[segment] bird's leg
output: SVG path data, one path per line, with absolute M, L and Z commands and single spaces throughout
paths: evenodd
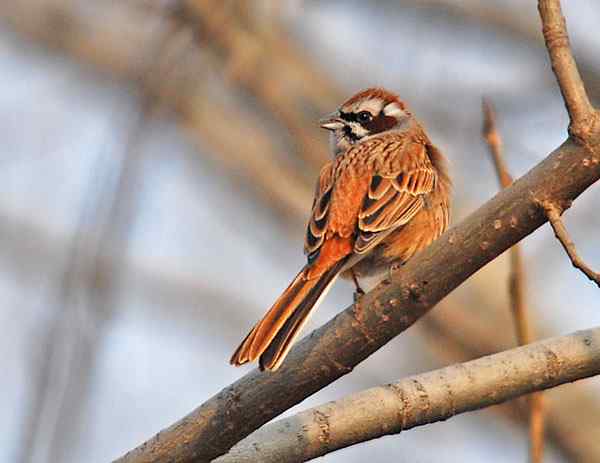
M 354 302 L 357 302 L 360 297 L 365 294 L 364 290 L 361 287 L 359 283 L 358 278 L 354 270 L 352 269 L 350 270 L 355 287 L 355 291 L 353 295 Z
M 389 268 L 388 279 L 391 281 L 393 274 L 400 270 L 405 264 L 406 263 L 401 261 L 397 261 L 392 264 L 391 264 Z

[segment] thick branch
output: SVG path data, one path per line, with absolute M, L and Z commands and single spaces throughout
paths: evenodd
M 542 22 L 544 39 L 549 53 L 553 71 L 556 76 L 571 122 L 570 128 L 572 134 L 578 138 L 585 134 L 590 128 L 597 116 L 595 109 L 591 105 L 571 51 L 565 20 L 561 9 L 560 0 L 539 0 L 538 7 Z
M 419 322 L 418 327 L 428 338 L 428 345 L 437 354 L 444 365 L 471 360 L 478 357 L 509 349 L 509 341 L 505 333 L 499 334 L 498 324 L 492 323 L 484 316 L 476 316 L 477 311 L 468 311 L 459 305 L 448 305 L 447 300 L 440 304 L 445 306 L 431 312 Z M 548 399 L 551 405 L 545 411 L 545 433 L 551 446 L 560 451 L 565 461 L 600 461 L 600 443 L 594 430 L 600 429 L 600 410 L 595 400 L 591 400 L 594 395 L 583 383 L 580 387 L 559 388 L 552 390 Z M 529 422 L 529 409 L 525 401 L 517 400 L 498 407 L 492 407 L 489 411 L 510 420 L 509 426 L 515 423 Z M 572 410 L 586 410 L 585 414 L 573 415 Z
M 544 210 L 557 238 L 566 252 L 574 267 L 578 269 L 588 277 L 593 282 L 600 288 L 600 274 L 592 270 L 582 259 L 577 252 L 575 245 L 562 221 L 561 216 L 562 210 L 554 203 L 548 200 L 547 200 L 540 203 L 540 205 Z
M 550 388 L 565 383 L 600 374 L 600 327 L 565 336 L 554 338 L 404 379 L 398 382 L 366 390 L 308 410 L 265 426 L 239 443 L 226 455 L 215 461 L 220 463 L 239 462 L 303 462 L 354 444 L 449 418 L 455 415 L 501 403 L 521 395 Z

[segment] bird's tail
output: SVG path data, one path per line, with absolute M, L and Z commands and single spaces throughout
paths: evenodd
M 259 365 L 260 369 L 276 370 L 280 366 L 310 315 L 317 307 L 332 285 L 344 264 L 343 259 L 319 276 L 308 279 L 308 267 L 304 267 L 263 318 L 256 324 L 237 349 L 229 362 L 236 366 L 259 359 Z

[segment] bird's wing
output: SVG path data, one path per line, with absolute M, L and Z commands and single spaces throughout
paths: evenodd
M 334 170 L 335 164 L 333 161 L 328 163 L 322 168 L 316 187 L 311 214 L 307 227 L 304 246 L 304 251 L 308 258 L 309 263 L 316 258 L 324 241 L 329 218 L 329 211 L 334 183 Z
M 308 275 L 319 275 L 350 254 L 365 254 L 383 239 L 390 231 L 406 223 L 424 206 L 423 196 L 433 190 L 436 180 L 436 173 L 427 154 L 425 143 L 421 139 L 402 136 L 388 136 L 376 137 L 356 145 L 324 167 L 318 181 L 311 215 L 307 228 L 305 248 L 311 270 Z
M 386 147 L 387 163 L 385 158 L 375 164 L 368 189 L 364 198 L 361 210 L 358 215 L 358 231 L 354 246 L 354 251 L 359 254 L 367 252 L 383 239 L 389 232 L 409 222 L 421 209 L 425 202 L 424 196 L 433 190 L 437 179 L 436 172 L 427 153 L 426 145 L 420 142 L 402 140 L 397 143 Z

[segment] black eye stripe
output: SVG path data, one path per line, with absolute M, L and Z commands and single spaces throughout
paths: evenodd
M 351 122 L 355 121 L 355 115 L 354 113 L 350 113 L 341 111 L 338 113 L 340 114 L 340 118 L 346 121 Z
M 358 113 L 352 113 L 341 111 L 339 113 L 340 118 L 347 122 L 357 122 L 362 124 L 373 120 L 374 116 L 368 111 L 365 110 Z

